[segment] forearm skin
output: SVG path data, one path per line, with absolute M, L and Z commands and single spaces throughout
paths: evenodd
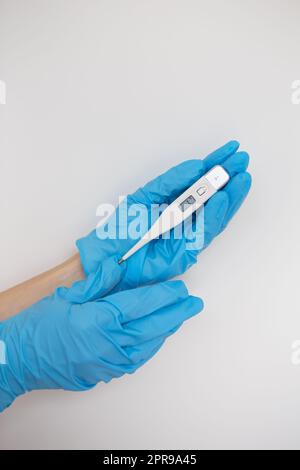
M 76 281 L 84 279 L 84 275 L 79 255 L 77 254 L 72 257 L 60 265 L 27 281 L 0 293 L 0 322 L 10 317 L 15 315 L 45 297 L 53 293 L 55 289 L 61 286 L 69 287 Z

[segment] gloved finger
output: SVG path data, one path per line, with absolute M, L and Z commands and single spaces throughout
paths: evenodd
M 168 332 L 168 334 L 137 344 L 130 346 L 125 346 L 123 349 L 127 355 L 130 359 L 132 361 L 140 366 L 140 364 L 146 362 L 153 357 L 156 353 L 163 345 L 168 337 L 169 337 L 176 333 L 180 328 L 183 324 L 180 324 Z
M 148 183 L 131 196 L 136 202 L 147 204 L 160 204 L 172 201 L 188 187 L 194 183 L 199 178 L 209 169 L 216 164 L 222 162 L 235 153 L 239 146 L 238 142 L 232 141 L 214 152 L 204 160 L 196 159 L 186 161 L 170 169 L 169 170 Z
M 237 152 L 238 149 L 240 145 L 237 141 L 233 140 L 216 150 L 210 154 L 203 160 L 205 164 L 206 171 L 215 166 L 215 165 L 219 165 L 223 163 L 226 159 Z
M 125 335 L 122 341 L 128 346 L 145 342 L 158 337 L 166 337 L 176 328 L 182 324 L 183 322 L 199 313 L 203 308 L 203 302 L 201 298 L 190 296 L 186 299 L 160 309 L 150 315 L 132 321 L 123 326 L 123 330 Z
M 203 248 L 209 245 L 212 241 L 219 233 L 223 224 L 226 215 L 228 211 L 229 203 L 229 199 L 227 193 L 223 191 L 220 191 L 214 195 L 207 203 L 204 210 L 204 244 Z
M 118 264 L 119 256 L 114 256 L 106 259 L 100 264 L 96 272 L 91 274 L 84 280 L 76 282 L 69 288 L 61 287 L 57 289 L 54 295 L 73 303 L 77 303 L 79 304 L 98 299 L 108 294 L 108 292 L 114 288 L 120 281 L 125 268 L 122 264 Z
M 205 207 L 198 211 L 192 216 L 184 222 L 184 233 L 186 244 L 186 250 L 192 250 L 197 254 L 205 248 L 219 232 L 222 226 L 224 218 L 227 212 L 229 203 L 228 197 L 226 193 L 222 191 L 218 191 L 206 204 Z
M 232 181 L 223 190 L 216 193 L 205 205 L 203 224 L 204 222 L 202 242 L 196 249 L 199 252 L 210 244 L 215 237 L 219 234 L 223 226 L 225 218 L 227 218 L 229 213 L 232 218 L 245 197 L 245 182 L 243 177 L 239 178 L 233 177 Z M 240 152 L 235 154 L 223 163 L 223 167 L 229 172 L 231 176 L 240 172 L 247 168 L 249 162 L 249 158 L 248 154 L 244 152 Z M 201 218 L 201 214 L 198 214 L 196 222 L 198 226 L 198 231 L 201 230 L 201 224 L 198 223 L 198 218 Z M 196 231 L 194 223 L 192 231 Z M 232 214 L 232 207 L 236 208 Z M 190 240 L 191 234 L 186 240 Z M 250 187 L 247 187 L 247 192 L 249 191 Z M 236 203 L 241 200 L 239 205 Z
M 154 312 L 187 299 L 189 296 L 187 289 L 183 281 L 168 281 L 125 291 L 121 291 L 105 298 L 105 302 L 113 306 L 118 313 L 118 320 L 122 325 L 142 317 L 148 316 Z
M 247 170 L 249 163 L 249 154 L 246 152 L 237 152 L 237 153 L 231 156 L 226 160 L 222 163 L 222 167 L 227 171 L 231 178 L 235 176 L 235 175 L 239 173 L 244 172 Z
M 246 172 L 244 173 L 240 173 L 233 178 L 227 185 L 223 190 L 228 195 L 229 201 L 229 205 L 227 213 L 225 217 L 220 231 L 224 230 L 230 221 L 236 213 L 246 198 L 248 194 L 251 187 L 252 182 L 251 175 Z

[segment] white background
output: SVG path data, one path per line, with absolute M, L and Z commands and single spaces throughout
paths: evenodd
M 204 298 L 207 307 L 202 314 L 185 325 L 145 367 L 136 373 L 84 394 L 62 392 L 36 392 L 21 398 L 0 417 L 0 449 L 80 448 L 121 449 L 154 448 L 300 448 L 300 367 L 291 364 L 292 343 L 300 338 L 299 273 L 299 237 L 300 105 L 292 105 L 292 81 L 299 79 L 300 5 L 298 0 L 89 0 L 0 0 L 0 77 L 7 85 L 7 105 L 0 105 L 0 203 L 1 225 L 0 250 L 0 289 L 5 289 L 61 262 L 75 251 L 74 241 L 96 225 L 96 206 L 102 202 L 116 202 L 118 195 L 127 193 L 183 159 L 203 155 L 234 137 L 251 154 L 252 194 L 230 227 L 201 257 L 198 264 L 184 276 L 191 292 Z

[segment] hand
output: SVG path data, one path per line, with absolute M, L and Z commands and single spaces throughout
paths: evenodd
M 219 234 L 223 231 L 237 211 L 248 194 L 251 184 L 251 177 L 246 171 L 249 161 L 249 155 L 244 152 L 237 152 L 239 146 L 238 142 L 233 141 L 214 152 L 203 160 L 189 160 L 171 169 L 131 195 L 127 197 L 127 205 L 141 204 L 150 212 L 152 204 L 169 204 L 179 196 L 183 191 L 215 165 L 220 164 L 225 168 L 232 178 L 225 188 L 217 193 L 206 203 L 204 211 L 204 219 L 202 211 L 198 216 L 203 218 L 202 228 L 203 234 L 203 242 L 194 249 L 189 248 L 189 234 L 185 233 L 180 239 L 176 239 L 172 233 L 170 239 L 161 238 L 152 241 L 125 262 L 126 268 L 121 281 L 113 290 L 117 291 L 169 279 L 184 272 L 197 261 L 197 257 L 212 241 Z M 117 256 L 121 258 L 136 241 L 130 238 L 124 239 L 119 238 L 102 240 L 98 238 L 95 230 L 90 235 L 78 241 L 77 243 L 85 273 L 88 274 L 96 271 L 101 263 L 109 256 Z M 191 227 L 193 228 L 198 221 L 192 218 Z M 118 207 L 115 219 L 118 225 Z
M 87 281 L 79 281 L 72 289 L 62 288 L 58 289 L 53 296 L 46 298 L 14 317 L 0 324 L 0 344 L 5 346 L 5 353 L 1 357 L 4 364 L 0 364 L 0 412 L 10 405 L 16 397 L 32 390 L 45 389 L 61 389 L 79 391 L 91 389 L 100 381 L 107 382 L 124 374 L 133 372 L 147 361 L 160 349 L 166 338 L 174 333 L 184 321 L 202 310 L 203 304 L 200 299 L 189 295 L 183 281 L 172 281 L 122 292 L 103 297 L 113 286 L 119 283 L 124 269 L 113 259 L 108 259 L 96 276 L 91 275 Z M 83 301 L 96 297 L 102 299 L 81 304 L 76 304 L 67 300 L 78 295 Z

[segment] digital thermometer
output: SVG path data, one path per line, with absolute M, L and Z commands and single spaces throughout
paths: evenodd
M 155 222 L 144 236 L 119 260 L 119 265 L 152 240 L 155 239 L 174 228 L 186 220 L 190 215 L 201 207 L 205 203 L 219 190 L 226 185 L 230 178 L 227 172 L 220 166 L 216 166 L 198 180 L 165 209 L 165 210 Z

